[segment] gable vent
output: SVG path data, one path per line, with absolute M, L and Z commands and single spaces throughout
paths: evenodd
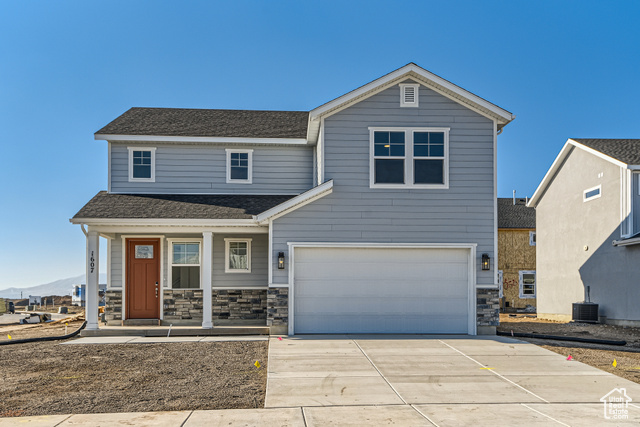
M 418 92 L 419 84 L 400 84 L 401 91 L 401 98 L 400 103 L 401 107 L 418 107 Z

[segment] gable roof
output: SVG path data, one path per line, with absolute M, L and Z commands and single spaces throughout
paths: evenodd
M 251 219 L 255 216 L 295 197 L 291 195 L 177 195 L 155 194 L 115 194 L 102 191 L 95 196 L 71 219 L 71 223 L 82 223 L 89 219 L 235 219 Z
M 597 151 L 603 154 L 619 161 L 627 165 L 640 165 L 640 139 L 594 139 L 572 138 L 571 140 Z
M 430 72 L 414 63 L 410 63 L 404 66 L 316 108 L 310 112 L 309 121 L 308 140 L 313 142 L 317 140 L 321 118 L 327 117 L 355 103 L 359 102 L 409 78 L 448 98 L 453 100 L 497 122 L 499 130 L 516 117 L 508 111 L 454 84 L 449 81 Z
M 219 137 L 305 139 L 307 134 L 308 112 L 300 111 L 223 110 L 219 109 L 144 108 L 131 108 L 101 129 L 95 135 L 96 139 L 115 139 L 114 136 L 120 136 L 119 140 L 127 136 L 213 137 Z
M 527 205 L 535 208 L 552 180 L 562 166 L 563 162 L 574 149 L 581 149 L 621 167 L 625 167 L 631 169 L 640 169 L 640 139 L 597 139 L 569 138 L 549 169 Z
M 517 228 L 536 229 L 536 214 L 535 209 L 527 206 L 526 199 L 520 198 L 515 198 L 515 206 L 513 198 L 498 198 L 498 228 Z

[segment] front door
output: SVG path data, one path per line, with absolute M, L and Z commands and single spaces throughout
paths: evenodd
M 127 319 L 158 319 L 160 303 L 160 262 L 159 239 L 127 239 L 126 249 L 126 271 L 127 276 L 126 291 Z

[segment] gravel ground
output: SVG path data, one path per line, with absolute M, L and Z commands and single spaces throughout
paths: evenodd
M 259 408 L 264 407 L 268 345 L 265 341 L 254 342 L 179 343 L 147 344 L 61 345 L 57 342 L 30 343 L 0 346 L 0 359 L 2 366 L 0 373 L 0 417 L 44 415 L 49 414 L 124 412 L 189 410 L 204 409 Z M 259 369 L 254 364 L 257 359 L 261 365 Z
M 628 341 L 626 346 L 610 346 L 595 344 L 570 342 L 566 341 L 518 338 L 527 341 L 568 357 L 570 355 L 575 360 L 603 370 L 640 384 L 640 328 L 623 327 L 611 325 L 548 321 L 531 317 L 510 317 L 502 313 L 498 330 L 509 333 L 510 332 L 534 333 L 550 335 Z M 616 367 L 612 366 L 615 359 Z

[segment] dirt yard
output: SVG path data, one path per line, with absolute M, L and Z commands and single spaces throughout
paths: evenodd
M 527 338 L 517 338 L 527 341 L 568 357 L 570 355 L 575 360 L 603 370 L 640 384 L 640 328 L 624 327 L 600 324 L 570 323 L 549 321 L 521 315 L 517 317 L 511 317 L 507 314 L 501 314 L 498 330 L 509 333 L 515 332 L 612 340 L 627 340 L 627 346 L 611 346 L 585 343 Z M 616 367 L 612 366 L 615 359 Z
M 147 344 L 61 345 L 56 341 L 0 346 L 0 417 L 24 416 L 54 414 L 157 411 L 235 408 L 261 408 L 264 404 L 268 347 L 267 341 L 239 342 Z M 53 327 L 42 326 L 13 331 L 13 339 L 60 334 L 60 325 Z M 260 361 L 260 369 L 253 364 Z M 6 329 L 2 338 L 7 339 Z

